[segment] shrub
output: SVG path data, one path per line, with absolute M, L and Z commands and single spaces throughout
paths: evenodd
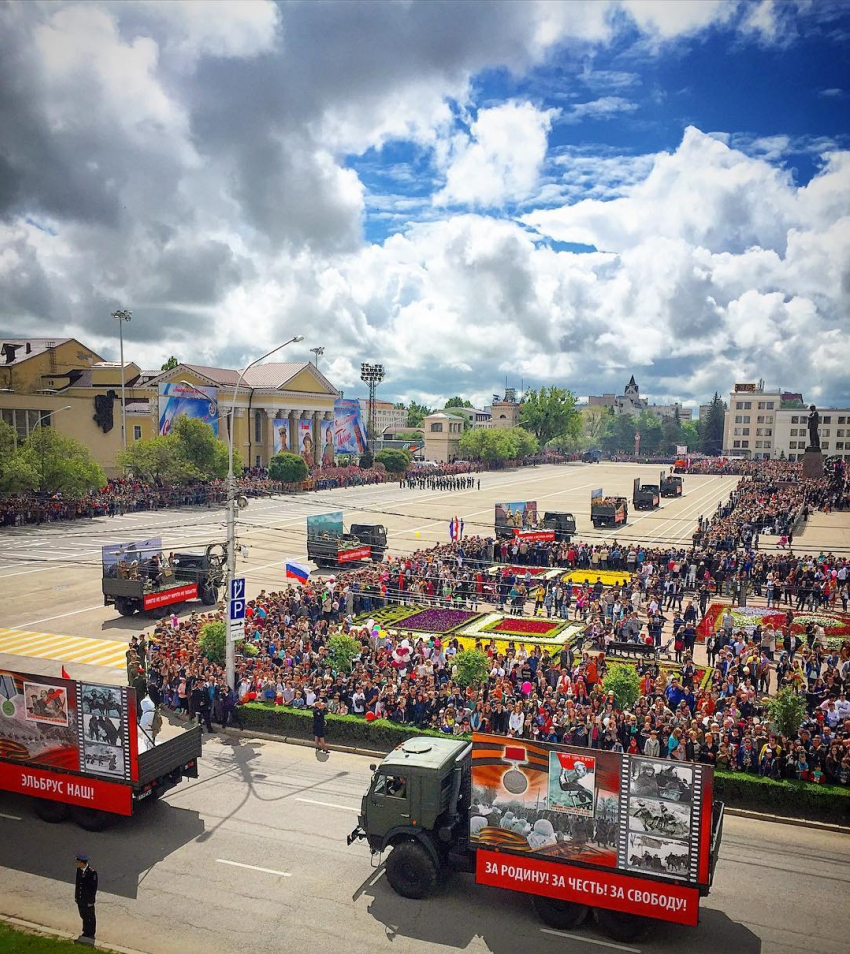
M 239 644 L 239 650 L 243 656 L 254 658 L 259 655 L 259 647 L 253 643 L 244 641 Z
M 305 462 L 300 455 L 288 452 L 282 452 L 272 457 L 269 466 L 269 475 L 272 480 L 288 483 L 298 483 L 306 479 L 308 475 L 308 470 Z
M 796 737 L 799 728 L 806 716 L 805 700 L 793 688 L 786 688 L 778 691 L 775 696 L 771 698 L 768 704 L 768 711 L 772 722 L 778 731 L 789 737 Z
M 627 665 L 610 664 L 606 673 L 602 680 L 604 689 L 608 692 L 613 691 L 617 708 L 624 710 L 629 710 L 633 707 L 640 695 L 639 686 L 639 678 L 636 667 Z
M 226 635 L 225 624 L 222 620 L 208 623 L 202 627 L 199 637 L 199 643 L 206 656 L 211 662 L 220 664 L 224 662 L 226 650 Z
M 336 672 L 351 672 L 353 660 L 359 655 L 361 645 L 353 638 L 345 634 L 340 633 L 331 636 L 328 644 L 330 664 Z
M 410 454 L 406 450 L 398 449 L 384 449 L 375 455 L 375 462 L 383 464 L 388 472 L 395 474 L 399 474 L 404 472 L 410 464 L 411 458 Z
M 467 649 L 457 654 L 454 661 L 455 671 L 455 680 L 463 687 L 471 686 L 477 688 L 488 679 L 490 668 L 490 661 L 486 653 L 478 649 Z
M 366 453 L 362 454 L 359 460 L 359 467 L 362 469 L 368 469 L 372 467 L 374 463 L 374 459 L 371 452 L 367 451 Z

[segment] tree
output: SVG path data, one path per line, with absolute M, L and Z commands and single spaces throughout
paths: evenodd
M 456 655 L 454 661 L 454 679 L 460 686 L 478 688 L 488 679 L 490 671 L 490 660 L 486 653 L 478 649 L 466 649 Z
M 273 480 L 291 484 L 303 482 L 308 476 L 308 469 L 304 460 L 300 455 L 289 452 L 281 452 L 272 457 L 269 466 L 269 476 Z
M 365 453 L 360 456 L 359 463 L 359 467 L 362 469 L 371 469 L 374 463 L 374 458 L 371 452 L 367 450 Z
M 716 456 L 720 454 L 723 448 L 723 440 L 725 421 L 725 404 L 716 391 L 703 421 L 702 434 L 702 450 L 706 455 Z
M 620 664 L 609 664 L 608 670 L 602 680 L 604 689 L 608 692 L 613 691 L 616 705 L 619 710 L 628 710 L 634 705 L 640 695 L 639 677 L 635 666 Z
M 680 443 L 685 446 L 692 452 L 700 447 L 700 437 L 699 422 L 687 421 L 682 423 L 681 428 L 681 438 Z
M 615 415 L 611 420 L 606 433 L 601 440 L 602 448 L 609 453 L 633 453 L 636 427 L 636 419 L 627 414 Z
M 510 429 L 472 429 L 462 434 L 459 443 L 459 451 L 465 458 L 484 460 L 491 462 L 521 458 L 534 453 L 537 449 L 537 440 L 523 428 L 517 427 Z
M 32 457 L 26 457 L 19 453 L 16 430 L 6 423 L 0 420 L 0 493 L 13 493 L 36 489 L 39 483 L 39 474 L 34 464 Z
M 533 389 L 526 394 L 520 408 L 520 424 L 536 437 L 542 446 L 555 438 L 577 433 L 575 421 L 579 418 L 579 413 L 576 409 L 576 398 L 574 393 L 566 389 L 555 387 L 547 388 L 543 387 L 538 391 Z
M 772 722 L 779 732 L 790 738 L 795 738 L 799 728 L 806 716 L 806 707 L 804 698 L 791 687 L 779 690 L 775 696 L 768 701 L 768 711 Z
M 392 449 L 388 448 L 380 451 L 375 457 L 376 463 L 383 463 L 386 469 L 389 473 L 398 474 L 404 472 L 410 464 L 411 458 L 410 454 L 406 450 L 400 449 Z
M 361 648 L 359 643 L 352 637 L 342 633 L 332 635 L 328 643 L 328 649 L 330 665 L 336 672 L 351 672 L 354 659 L 359 655 Z
M 408 407 L 407 424 L 408 427 L 421 427 L 424 417 L 430 414 L 432 409 L 424 405 L 411 401 Z
M 598 406 L 593 406 L 582 409 L 581 418 L 583 433 L 590 446 L 596 446 L 601 442 L 607 431 L 609 425 L 610 417 L 606 408 Z
M 201 629 L 198 642 L 201 648 L 211 663 L 221 664 L 225 661 L 226 649 L 226 636 L 225 623 L 221 621 L 215 621 L 204 624 Z
M 678 418 L 678 409 L 675 417 L 665 417 L 662 421 L 662 435 L 663 441 L 661 449 L 662 453 L 675 453 L 677 446 L 682 443 L 682 427 Z
M 473 408 L 472 402 L 464 399 L 459 396 L 455 396 L 446 401 L 444 407 L 445 409 L 454 408 Z
M 640 453 L 644 455 L 652 455 L 662 451 L 664 443 L 664 436 L 662 422 L 651 412 L 644 410 L 633 422 L 636 430 L 641 434 L 640 445 Z
M 106 479 L 104 472 L 85 445 L 75 439 L 57 432 L 54 428 L 40 426 L 33 431 L 18 451 L 20 473 L 34 471 L 37 475 L 37 489 L 50 493 L 62 493 L 69 496 L 78 496 L 105 485 Z
M 172 355 L 166 361 L 161 367 L 161 371 L 163 372 L 175 369 L 179 363 L 177 358 Z

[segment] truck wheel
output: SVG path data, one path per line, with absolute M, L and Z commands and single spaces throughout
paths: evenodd
M 135 607 L 132 601 L 126 598 L 118 597 L 115 601 L 116 608 L 121 615 L 127 617 L 132 616 L 135 612 Z
M 595 528 L 599 528 L 600 524 L 601 523 L 597 520 L 595 519 L 591 521 L 594 527 Z
M 79 806 L 72 809 L 72 816 L 75 822 L 82 828 L 88 831 L 97 832 L 102 831 L 108 827 L 113 823 L 116 817 L 110 813 L 89 808 Z
M 66 820 L 69 814 L 69 805 L 59 802 L 39 798 L 34 800 L 34 809 L 38 817 L 42 820 L 51 824 L 60 823 Z
M 438 867 L 429 853 L 421 844 L 413 841 L 405 841 L 394 847 L 387 861 L 386 868 L 388 881 L 393 889 L 401 896 L 412 899 L 422 899 L 431 894 L 437 885 L 438 875 Z
M 551 928 L 558 930 L 569 930 L 577 928 L 584 922 L 588 915 L 590 910 L 588 906 L 542 896 L 532 896 L 532 902 L 535 912 L 541 921 Z
M 641 940 L 648 932 L 651 921 L 646 918 L 624 912 L 598 908 L 594 912 L 599 926 L 604 934 L 616 941 L 627 943 Z

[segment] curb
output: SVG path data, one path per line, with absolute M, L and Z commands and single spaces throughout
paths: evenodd
M 53 937 L 59 940 L 75 941 L 79 935 L 65 930 L 51 927 L 0 913 L 0 922 L 8 925 L 13 928 L 19 928 L 26 932 L 32 932 Z M 102 941 L 96 941 L 92 944 L 84 946 L 120 954 L 147 954 L 137 950 Z
M 800 818 L 800 819 L 784 816 L 756 812 L 727 806 L 724 810 L 725 814 L 750 820 L 776 823 L 842 834 L 850 836 L 850 827 L 838 824 Z
M 311 748 L 315 747 L 313 742 L 302 738 L 288 737 L 262 732 L 257 732 L 246 729 L 237 729 L 226 727 L 223 735 L 239 738 L 251 738 Z M 327 748 L 331 750 L 345 753 L 382 759 L 386 756 L 387 752 L 327 743 Z

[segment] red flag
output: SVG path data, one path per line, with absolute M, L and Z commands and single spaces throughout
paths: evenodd
M 61 677 L 65 679 L 69 679 L 71 678 L 67 672 L 64 666 L 65 665 L 62 665 L 61 670 Z

